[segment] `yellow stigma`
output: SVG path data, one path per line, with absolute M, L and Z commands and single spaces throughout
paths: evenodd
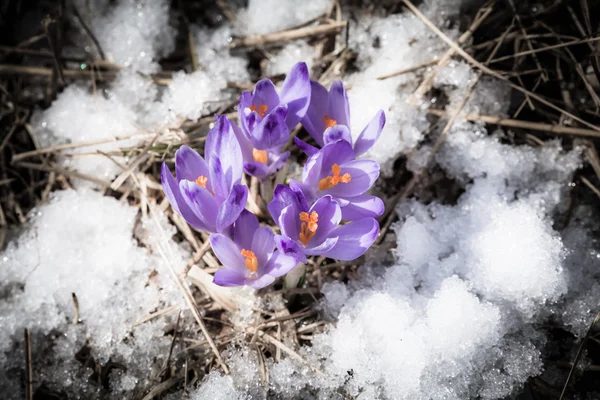
M 348 172 L 340 176 L 341 171 L 341 167 L 337 164 L 333 164 L 332 169 L 332 175 L 327 177 L 320 180 L 319 185 L 319 190 L 326 190 L 334 187 L 340 183 L 347 183 L 351 181 L 351 176 Z
M 208 178 L 205 176 L 200 175 L 195 181 L 196 184 L 204 188 L 206 188 Z
M 249 250 L 243 249 L 241 251 L 242 256 L 245 258 L 245 266 L 251 273 L 255 273 L 257 271 L 258 267 L 258 262 L 257 258 L 253 252 Z
M 268 160 L 268 156 L 266 151 L 262 150 L 254 149 L 252 150 L 254 161 L 262 163 L 266 165 Z
M 263 119 L 265 115 L 265 114 L 268 109 L 268 106 L 264 104 L 259 105 L 257 110 L 257 106 L 253 104 L 251 106 L 250 104 L 249 110 L 257 112 Z
M 337 123 L 337 121 L 336 120 L 331 118 L 327 115 L 325 115 L 323 119 L 323 123 L 325 124 L 326 128 L 332 127 L 336 125 Z
M 318 228 L 318 215 L 316 211 L 311 211 L 310 215 L 306 212 L 302 212 L 299 214 L 299 218 L 302 222 L 301 226 L 301 230 L 299 234 L 299 238 L 301 242 L 306 246 L 310 240 L 315 234 Z

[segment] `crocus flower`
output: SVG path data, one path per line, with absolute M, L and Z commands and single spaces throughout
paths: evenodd
M 302 124 L 307 131 L 320 147 L 332 142 L 342 139 L 352 144 L 352 137 L 350 131 L 350 109 L 347 94 L 342 82 L 338 80 L 332 83 L 329 91 L 317 82 L 311 80 L 311 94 L 310 103 L 305 116 L 302 120 Z M 379 137 L 385 124 L 385 114 L 381 109 L 362 131 L 354 145 L 354 151 L 356 156 L 362 155 L 372 147 Z M 315 147 L 310 145 L 297 138 L 293 138 L 298 147 L 310 156 L 319 150 Z
M 379 176 L 380 166 L 376 161 L 354 158 L 355 154 L 350 143 L 344 140 L 340 140 L 327 144 L 309 158 L 304 167 L 301 183 L 293 181 L 289 184 L 302 190 L 308 201 L 313 201 L 318 198 L 327 195 L 331 196 L 340 204 L 343 220 L 356 220 L 368 217 L 378 217 L 384 213 L 384 204 L 380 198 L 365 193 L 370 189 Z
M 245 92 L 239 97 L 238 112 L 241 129 L 238 133 L 238 139 L 241 144 L 247 173 L 260 177 L 268 176 L 283 165 L 289 154 L 281 152 L 283 146 L 289 138 L 290 132 L 302 119 L 306 112 L 310 101 L 311 91 L 308 69 L 305 63 L 298 63 L 292 69 L 285 79 L 280 93 L 278 94 L 274 85 L 268 78 L 259 81 L 252 92 Z
M 319 198 L 310 208 L 302 192 L 283 185 L 277 185 L 274 194 L 274 198 L 268 205 L 269 212 L 280 228 L 281 234 L 275 237 L 277 248 L 286 254 L 294 257 L 300 262 L 304 262 L 309 255 L 321 255 L 340 260 L 353 260 L 362 255 L 374 242 L 379 232 L 379 226 L 375 218 L 365 218 L 343 225 L 339 225 L 342 217 L 339 204 L 329 195 Z
M 162 164 L 161 175 L 163 190 L 174 210 L 179 214 L 195 229 L 210 232 L 223 232 L 235 222 L 246 205 L 248 191 L 246 186 L 240 184 L 243 172 L 241 154 L 241 150 L 230 122 L 225 116 L 221 116 L 217 120 L 215 125 L 208 134 L 205 145 L 205 153 L 206 161 L 195 151 L 187 146 L 181 146 L 175 154 L 176 178 L 173 177 L 166 164 Z
M 213 251 L 222 264 L 224 268 L 218 270 L 215 274 L 213 282 L 221 286 L 238 286 L 247 285 L 257 289 L 270 285 L 276 278 L 285 274 L 295 267 L 297 263 L 295 258 L 279 250 L 275 250 L 274 234 L 269 227 L 260 227 L 257 217 L 247 210 L 243 210 L 233 227 L 233 240 L 223 234 L 217 233 L 211 234 L 210 241 Z
M 289 151 L 285 152 L 281 152 L 282 145 L 266 150 L 261 150 L 254 148 L 251 142 L 238 126 L 234 126 L 234 131 L 238 139 L 241 149 L 244 162 L 244 169 L 247 174 L 263 180 L 267 178 L 281 168 L 285 163 L 290 155 Z

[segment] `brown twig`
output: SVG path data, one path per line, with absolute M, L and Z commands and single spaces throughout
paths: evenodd
M 20 162 L 15 165 L 17 166 L 42 171 L 53 172 L 70 177 L 86 180 L 97 184 L 103 188 L 106 188 L 110 186 L 110 182 L 85 174 L 65 169 L 56 165 L 51 164 L 47 165 L 43 164 L 37 164 L 26 162 Z M 120 192 L 123 189 L 119 189 Z
M 279 32 L 262 35 L 257 35 L 233 40 L 230 46 L 233 48 L 240 47 L 251 47 L 293 40 L 310 37 L 314 37 L 338 32 L 347 26 L 347 21 L 342 21 L 340 22 L 334 22 L 322 25 L 306 27 Z
M 26 111 L 24 114 L 16 119 L 11 127 L 11 128 L 0 145 L 0 152 L 2 152 L 12 136 L 16 131 L 18 127 L 22 126 L 27 120 L 29 116 L 30 112 Z
M 560 395 L 559 400 L 562 400 L 566 392 L 569 383 L 573 375 L 573 373 L 579 361 L 582 354 L 584 348 L 590 336 L 591 332 L 596 324 L 600 319 L 600 311 L 595 317 L 592 322 L 586 334 L 579 347 L 572 365 Z
M 411 99 L 413 102 L 423 97 L 431 88 L 438 71 L 448 64 L 456 52 L 453 48 L 449 48 L 439 59 L 436 66 L 422 81 L 418 88 L 412 94 Z M 460 45 L 464 44 L 481 25 L 491 13 L 494 5 L 495 1 L 489 1 L 479 10 L 477 16 L 467 31 L 466 31 L 459 37 L 457 41 Z
M 177 319 L 169 351 L 168 356 L 165 362 L 163 369 L 168 369 L 174 348 L 176 340 L 179 334 L 180 334 L 179 329 L 180 324 L 181 320 L 182 312 L 183 311 L 179 310 Z
M 596 110 L 600 110 L 600 98 L 590 83 L 581 65 L 581 63 L 577 63 L 576 66 L 576 71 L 580 77 L 583 82 L 586 89 L 590 95 L 596 106 Z
M 491 60 L 490 63 L 494 63 L 519 57 L 527 55 L 530 55 L 566 47 L 600 41 L 600 37 L 594 37 L 596 38 L 580 39 L 574 40 L 544 47 L 542 47 L 513 54 L 504 56 L 497 58 Z
M 600 199 L 600 190 L 593 185 L 588 179 L 582 176 L 581 175 L 581 179 L 584 184 Z
M 140 320 L 136 321 L 133 325 L 134 327 L 145 323 L 161 316 L 164 315 L 168 314 L 172 312 L 180 310 L 181 309 L 177 306 L 171 306 L 155 312 L 148 315 Z
M 73 325 L 77 325 L 79 323 L 80 319 L 79 302 L 77 296 L 73 291 L 72 293 L 72 297 L 74 309 L 74 314 L 72 323 Z
M 133 139 L 150 138 L 155 136 L 155 133 L 137 133 L 129 135 L 111 137 L 98 140 L 94 140 L 71 143 L 67 143 L 48 147 L 27 152 L 19 153 L 13 156 L 12 163 L 22 160 L 22 159 L 44 154 L 65 150 L 84 147 L 93 146 L 101 144 Z
M 600 132 L 594 130 L 541 123 L 529 121 L 525 121 L 494 116 L 474 114 L 463 114 L 460 116 L 470 121 L 481 121 L 490 124 L 508 127 L 519 128 L 547 132 L 551 133 L 562 134 L 600 138 Z M 446 111 L 435 109 L 429 109 L 426 113 L 442 117 L 449 117 L 449 115 Z
M 154 136 L 152 140 L 146 144 L 140 154 L 139 153 L 136 157 L 118 177 L 114 179 L 110 186 L 111 189 L 116 191 L 125 181 L 133 172 L 148 156 L 148 152 L 154 143 L 161 133 L 157 132 Z
M 408 0 L 401 0 L 418 18 L 447 44 L 456 50 L 456 53 L 463 57 L 467 62 L 489 75 L 504 81 L 514 89 L 549 107 L 574 120 L 596 131 L 600 132 L 600 128 L 555 105 L 551 102 L 536 94 L 531 92 L 523 87 L 515 84 L 505 77 L 479 62 L 466 52 L 457 44 L 439 29 L 417 8 Z
M 288 347 L 286 345 L 267 333 L 257 330 L 258 336 L 263 340 L 273 345 L 285 353 L 292 358 L 308 367 L 317 374 L 323 377 L 327 376 L 322 371 L 315 367 L 306 360 L 296 352 Z
M 95 46 L 101 59 L 105 60 L 106 56 L 99 42 L 94 34 L 87 24 L 86 24 L 78 10 L 75 4 L 72 4 L 73 13 L 81 26 L 84 30 L 89 38 L 91 39 Z
M 59 56 L 58 52 L 50 35 L 49 26 L 52 22 L 49 18 L 45 18 L 42 22 L 42 25 L 47 38 L 49 47 L 52 54 L 55 70 L 58 76 L 61 85 L 65 84 L 63 69 L 60 63 Z
M 521 18 L 516 8 L 513 0 L 509 0 L 509 3 L 512 9 L 513 9 L 514 17 L 521 32 L 523 37 L 527 37 L 527 32 L 521 20 Z M 542 67 L 535 53 L 531 53 L 535 63 L 537 69 L 542 71 L 541 76 L 543 81 L 545 82 L 549 79 L 545 71 Z M 526 38 L 525 41 L 530 51 L 534 50 L 533 46 L 530 39 Z
M 53 69 L 43 67 L 25 66 L 8 64 L 0 65 L 0 74 L 13 74 L 37 76 L 41 76 L 51 78 L 53 75 Z M 79 70 L 61 69 L 63 77 L 78 79 L 94 79 L 98 81 L 103 81 L 117 78 L 117 71 L 104 71 L 101 76 L 90 70 Z M 153 74 L 151 75 L 153 82 L 159 85 L 168 85 L 171 80 L 170 76 L 165 76 L 164 72 L 161 74 Z
M 24 329 L 24 335 L 26 366 L 26 400 L 33 400 L 33 372 L 32 361 L 31 338 L 30 332 L 28 329 Z
M 144 396 L 142 400 L 151 400 L 160 395 L 166 392 L 177 384 L 184 379 L 183 375 L 181 372 L 180 374 L 170 378 L 167 380 L 155 386 Z
M 600 179 L 600 156 L 599 156 L 594 144 L 592 141 L 588 141 L 586 151 L 587 159 L 599 179 Z
M 169 246 L 165 249 L 159 241 L 157 248 L 163 260 L 167 266 L 180 291 L 199 326 L 204 336 L 208 342 L 220 366 L 225 374 L 229 374 L 229 370 L 222 358 L 202 318 L 201 314 L 189 288 L 175 270 L 170 260 L 174 257 L 167 256 L 167 251 L 171 254 L 171 250 Z M 169 240 L 160 223 L 157 218 L 157 212 L 152 204 L 149 202 L 152 216 L 159 231 L 165 242 Z M 134 175 L 134 181 L 138 181 L 137 180 Z
M 580 38 L 572 36 L 566 35 L 557 35 L 548 33 L 538 34 L 527 34 L 526 36 L 522 36 L 521 32 L 514 31 L 507 34 L 506 40 L 519 39 L 533 39 L 554 38 L 559 37 L 564 39 L 575 40 L 579 40 Z M 470 50 L 477 50 L 489 48 L 498 42 L 499 38 L 495 38 L 481 43 L 464 46 Z
M 439 59 L 434 59 L 436 60 L 432 60 L 418 64 L 414 66 L 403 69 L 377 77 L 376 79 L 379 80 L 383 80 L 397 76 L 412 72 L 428 67 L 432 66 L 438 63 Z

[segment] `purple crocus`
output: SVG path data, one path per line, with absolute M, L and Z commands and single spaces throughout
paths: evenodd
M 269 285 L 278 277 L 284 275 L 296 266 L 297 262 L 295 258 L 279 250 L 275 250 L 274 234 L 269 227 L 260 227 L 257 217 L 247 210 L 243 210 L 233 227 L 233 240 L 225 235 L 218 233 L 213 233 L 210 237 L 210 243 L 215 254 L 222 264 L 224 268 L 218 270 L 215 274 L 213 282 L 221 286 L 239 286 L 246 285 L 258 289 Z
M 305 262 L 306 256 L 315 255 L 321 255 L 340 260 L 353 260 L 362 255 L 374 242 L 379 232 L 379 226 L 375 218 L 365 218 L 340 226 L 342 215 L 338 202 L 328 195 L 319 198 L 310 208 L 302 192 L 283 185 L 276 185 L 273 199 L 268 205 L 269 212 L 278 225 L 281 231 L 281 235 L 277 235 L 275 239 L 278 249 L 288 255 L 293 255 L 299 262 Z
M 252 92 L 245 92 L 240 96 L 238 111 L 241 130 L 236 132 L 241 145 L 245 163 L 244 167 L 248 174 L 262 178 L 269 176 L 283 165 L 289 156 L 289 152 L 282 153 L 282 148 L 289 138 L 290 132 L 302 119 L 305 115 L 310 101 L 311 91 L 308 69 L 305 63 L 297 63 L 292 69 L 285 79 L 280 93 L 278 94 L 274 85 L 268 78 L 259 81 Z
M 270 176 L 282 167 L 290 156 L 290 152 L 281 152 L 282 145 L 266 150 L 260 150 L 254 147 L 248 138 L 239 127 L 234 126 L 234 131 L 238 139 L 241 149 L 244 162 L 244 169 L 247 174 L 263 180 Z
M 332 142 L 342 139 L 352 144 L 352 137 L 350 131 L 350 109 L 347 94 L 342 82 L 338 80 L 332 83 L 329 91 L 323 86 L 317 82 L 311 80 L 311 94 L 309 107 L 302 121 L 304 127 L 320 147 Z M 385 114 L 381 109 L 362 131 L 354 145 L 355 157 L 361 155 L 368 151 L 378 139 L 385 124 Z M 312 146 L 297 138 L 293 139 L 299 148 L 310 156 L 317 152 L 318 148 Z
M 175 155 L 176 173 L 175 179 L 164 162 L 161 171 L 161 179 L 164 192 L 174 210 L 179 214 L 195 229 L 210 232 L 225 232 L 238 218 L 246 204 L 248 192 L 247 187 L 240 184 L 243 172 L 241 154 L 241 150 L 234 133 L 232 123 L 224 116 L 220 116 L 208 134 L 205 146 L 205 152 L 206 162 L 196 151 L 185 145 L 178 149 Z
M 350 143 L 344 140 L 339 140 L 326 145 L 320 150 L 308 158 L 303 170 L 302 183 L 293 181 L 289 184 L 302 190 L 308 201 L 313 201 L 318 198 L 327 195 L 331 196 L 340 204 L 343 220 L 356 220 L 368 217 L 378 217 L 384 213 L 384 203 L 380 198 L 365 193 L 370 189 L 379 176 L 380 166 L 376 161 L 363 159 L 354 159 L 355 154 Z

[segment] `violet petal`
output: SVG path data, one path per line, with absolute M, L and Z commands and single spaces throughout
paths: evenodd
M 282 234 L 294 240 L 299 240 L 299 236 L 301 225 L 299 218 L 299 213 L 296 208 L 292 205 L 286 207 L 282 210 L 277 223 L 279 227 Z
M 241 128 L 245 135 L 249 135 L 252 131 L 261 118 L 255 113 L 251 112 L 250 106 L 252 106 L 253 96 L 250 92 L 243 92 L 240 96 L 238 104 L 238 118 Z
M 326 127 L 324 123 L 325 112 L 328 108 L 328 92 L 326 88 L 319 83 L 314 81 L 310 81 L 311 93 L 310 103 L 305 116 L 302 120 L 302 125 L 321 148 L 324 145 L 323 140 L 323 133 Z
M 342 216 L 342 220 L 348 221 L 352 221 L 365 218 L 376 218 L 382 215 L 385 209 L 384 202 L 378 197 L 367 194 L 363 194 L 355 197 L 348 198 L 348 204 L 341 208 Z
M 354 150 L 352 147 L 351 143 L 345 140 L 339 140 L 339 141 L 325 145 L 320 151 L 323 155 L 323 159 L 321 167 L 322 168 L 320 178 L 331 175 L 332 172 L 331 167 L 335 164 L 341 165 L 355 159 Z
M 376 161 L 370 160 L 363 160 L 361 159 L 348 162 L 342 165 L 340 175 L 349 174 L 351 178 L 349 182 L 345 183 L 341 182 L 335 186 L 325 191 L 328 194 L 330 194 L 335 197 L 354 197 L 364 193 L 372 187 L 379 175 L 379 165 Z
M 323 134 L 324 140 L 325 145 L 336 142 L 340 140 L 343 140 L 351 144 L 352 144 L 352 139 L 349 128 L 343 125 L 336 125 L 326 129 Z
M 379 224 L 374 218 L 365 218 L 341 226 L 331 232 L 331 237 L 338 237 L 337 244 L 331 249 L 323 255 L 335 259 L 345 261 L 353 260 L 361 256 L 375 241 L 379 232 Z
M 372 119 L 363 130 L 359 136 L 354 146 L 355 155 L 360 156 L 366 152 L 375 144 L 379 137 L 385 125 L 386 121 L 385 113 L 381 109 Z
M 275 249 L 274 234 L 272 230 L 268 227 L 261 227 L 253 233 L 254 234 L 251 246 L 249 250 L 253 251 L 258 261 L 258 274 L 261 275 L 265 273 L 264 270 L 270 257 L 271 257 Z
M 275 279 L 273 276 L 269 275 L 262 275 L 255 279 L 249 279 L 246 281 L 246 285 L 251 287 L 255 289 L 260 289 L 265 287 L 268 286 L 273 283 Z
M 251 142 L 247 134 L 235 124 L 232 124 L 232 128 L 235 135 L 238 141 L 242 153 L 242 157 L 245 162 L 250 162 L 254 160 L 253 155 L 253 147 Z
M 316 201 L 309 211 L 309 213 L 316 212 L 318 216 L 318 227 L 314 235 L 308 243 L 308 246 L 321 244 L 329 235 L 331 231 L 339 225 L 342 216 L 339 204 L 330 196 L 324 196 Z
M 293 129 L 302 119 L 306 113 L 310 102 L 311 94 L 311 86 L 309 76 L 308 67 L 303 61 L 294 65 L 284 81 L 280 95 L 280 103 L 287 104 L 288 112 L 286 119 L 286 123 L 289 130 Z
M 219 286 L 228 287 L 244 286 L 247 283 L 246 275 L 239 272 L 235 270 L 231 270 L 223 268 L 217 270 L 215 274 L 212 282 Z
M 235 222 L 238 218 L 246 205 L 248 193 L 248 189 L 245 185 L 237 184 L 232 188 L 231 192 L 225 201 L 220 205 L 216 219 L 216 227 L 218 232 L 221 232 Z
M 235 243 L 239 247 L 243 249 L 250 249 L 251 247 L 254 233 L 259 227 L 259 223 L 257 217 L 251 212 L 245 209 L 240 213 L 240 215 L 235 222 L 233 228 L 233 239 Z
M 289 138 L 290 131 L 285 122 L 288 111 L 287 107 L 283 105 L 278 106 L 259 123 L 251 133 L 250 138 L 255 149 L 268 150 L 286 143 Z
M 318 246 L 307 248 L 305 251 L 306 255 L 325 255 L 334 248 L 338 241 L 338 237 L 331 237 L 326 239 Z
M 343 125 L 349 128 L 350 124 L 350 108 L 347 94 L 342 81 L 340 80 L 335 80 L 332 84 L 329 90 L 328 105 L 328 115 L 330 118 L 335 120 L 337 125 Z
M 296 137 L 293 138 L 293 139 L 296 146 L 309 157 L 315 154 L 319 151 L 319 149 L 315 147 Z
M 275 235 L 275 243 L 279 251 L 283 254 L 290 257 L 294 258 L 298 262 L 306 262 L 306 257 L 304 251 L 296 242 L 289 238 L 285 236 L 281 235 Z
M 285 254 L 278 250 L 273 253 L 273 254 L 265 268 L 265 274 L 271 275 L 275 278 L 282 276 L 286 274 L 297 265 L 296 258 Z
M 268 79 L 262 79 L 256 83 L 255 87 L 253 91 L 253 105 L 260 111 L 259 107 L 262 105 L 268 106 L 266 112 L 269 113 L 278 105 L 280 104 L 280 99 L 275 87 L 272 81 Z
M 194 181 L 200 176 L 209 177 L 209 172 L 207 163 L 205 161 L 196 151 L 185 145 L 183 145 L 176 151 L 175 155 L 176 177 L 178 182 L 185 179 L 185 180 Z M 207 187 L 210 191 L 211 189 L 208 184 L 211 182 L 207 182 Z
M 194 182 L 184 180 L 179 183 L 179 188 L 182 196 L 189 208 L 199 220 L 203 226 L 202 230 L 205 230 L 209 232 L 216 232 L 216 217 L 219 205 L 213 195 L 205 188 L 198 185 Z
M 269 168 L 264 164 L 260 162 L 253 161 L 244 163 L 244 170 L 248 175 L 253 176 L 257 178 L 262 179 L 266 178 L 269 174 Z
M 246 269 L 245 260 L 241 253 L 241 251 L 237 245 L 230 239 L 222 234 L 212 233 L 209 238 L 212 249 L 215 254 L 225 269 L 234 271 L 240 274 L 247 276 L 250 272 Z
M 183 197 L 179 185 L 164 162 L 161 168 L 161 179 L 163 190 L 169 202 L 174 210 L 185 219 L 187 223 L 197 230 L 205 230 L 206 226 L 192 211 Z
M 219 201 L 223 201 L 228 195 L 234 185 L 239 183 L 242 177 L 243 169 L 243 163 L 241 149 L 230 122 L 224 115 L 218 118 L 214 127 L 208 132 L 206 143 L 208 150 L 205 150 L 205 155 L 208 161 L 210 178 L 215 195 Z
M 289 206 L 293 206 L 300 213 L 300 203 L 298 199 L 298 194 L 293 190 L 289 187 L 285 185 L 277 184 L 274 190 L 273 199 L 268 203 L 267 207 L 271 216 L 277 222 L 283 209 Z

